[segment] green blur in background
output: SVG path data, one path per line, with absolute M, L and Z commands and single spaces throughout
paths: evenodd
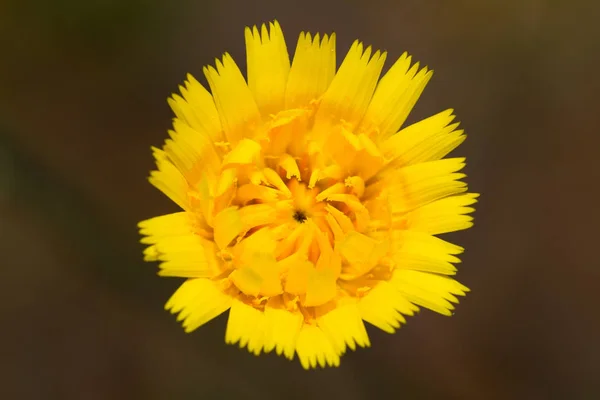
M 134 0 L 56 1 L 10 0 L 0 3 L 0 249 L 2 254 L 0 356 L 0 399 L 336 399 L 600 399 L 600 314 L 600 262 L 596 252 L 599 226 L 600 170 L 596 158 L 600 147 L 599 4 L 591 1 L 497 0 L 246 1 L 240 0 L 167 2 Z M 355 38 L 389 52 L 387 67 L 405 51 L 436 71 L 408 123 L 453 107 L 469 138 L 453 154 L 466 157 L 469 189 L 482 193 L 473 229 L 444 236 L 467 248 L 457 278 L 472 289 L 451 319 L 424 310 L 393 336 L 369 327 L 372 347 L 345 354 L 340 368 L 305 372 L 298 364 L 273 355 L 257 357 L 224 343 L 225 315 L 188 335 L 162 307 L 180 281 L 156 277 L 157 266 L 143 262 L 136 225 L 139 220 L 176 211 L 175 206 L 145 180 L 153 164 L 149 146 L 163 143 L 173 118 L 165 100 L 191 72 L 204 83 L 201 69 L 227 50 L 245 70 L 243 27 L 279 19 L 292 52 L 300 30 L 337 34 L 339 62 Z

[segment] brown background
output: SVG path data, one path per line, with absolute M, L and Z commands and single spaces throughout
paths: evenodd
M 600 169 L 598 163 L 600 112 L 598 66 L 600 5 L 593 1 L 496 0 L 294 1 L 211 1 L 153 2 L 138 0 L 55 1 L 7 0 L 0 3 L 0 242 L 3 268 L 0 283 L 0 399 L 185 399 L 274 398 L 417 399 L 600 399 L 600 315 L 600 262 L 597 254 Z M 468 248 L 458 278 L 473 289 L 451 319 L 424 311 L 393 336 L 371 329 L 373 348 L 345 355 L 340 369 L 305 372 L 298 365 L 272 355 L 258 358 L 223 343 L 224 316 L 188 336 L 161 307 L 178 282 L 156 277 L 156 265 L 142 263 L 136 221 L 176 210 L 174 206 L 144 179 L 153 165 L 149 147 L 163 142 L 172 117 L 165 100 L 190 71 L 200 78 L 202 67 L 227 50 L 244 66 L 243 26 L 276 19 L 281 21 L 291 50 L 300 30 L 337 32 L 340 59 L 355 37 L 390 52 L 390 61 L 406 50 L 437 71 L 412 115 L 412 121 L 453 106 L 470 137 L 456 154 L 467 156 L 470 187 L 483 194 L 473 229 L 448 236 Z

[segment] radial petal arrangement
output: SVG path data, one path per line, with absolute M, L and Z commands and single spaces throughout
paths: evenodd
M 256 354 L 273 351 L 290 359 L 297 355 L 303 368 L 337 366 L 346 350 L 370 345 L 364 321 L 391 333 L 422 307 L 450 316 L 458 297 L 469 290 L 452 278 L 463 248 L 434 236 L 471 227 L 477 194 L 469 193 L 463 177 L 464 158 L 443 158 L 466 138 L 449 109 L 404 128 L 403 124 L 433 73 L 404 54 L 381 76 L 387 54 L 355 41 L 336 72 L 335 35 L 301 33 L 291 60 L 282 31 L 277 21 L 260 27 L 246 28 L 247 78 L 228 53 L 204 69 L 208 89 L 190 75 L 169 103 L 176 117 L 163 148 L 153 148 L 157 167 L 148 180 L 180 207 L 181 211 L 140 222 L 146 261 L 159 261 L 159 275 L 186 279 L 165 306 L 179 318 L 188 333 L 229 310 L 225 340 Z

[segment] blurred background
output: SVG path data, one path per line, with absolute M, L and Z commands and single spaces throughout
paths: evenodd
M 600 81 L 597 77 L 600 4 L 591 1 L 495 0 L 244 1 L 240 0 L 167 2 L 134 0 L 55 1 L 7 0 L 0 3 L 0 242 L 3 268 L 0 283 L 0 399 L 242 399 L 263 398 L 334 399 L 600 399 L 600 263 L 597 251 L 599 217 Z M 437 71 L 411 116 L 411 123 L 452 106 L 470 137 L 455 153 L 467 157 L 470 188 L 483 194 L 477 210 L 475 228 L 445 237 L 466 247 L 458 278 L 472 289 L 451 319 L 424 310 L 393 336 L 371 328 L 372 348 L 346 354 L 340 368 L 306 372 L 298 364 L 272 355 L 257 358 L 224 342 L 225 315 L 188 336 L 162 306 L 180 281 L 156 277 L 157 265 L 143 263 L 136 225 L 139 220 L 176 211 L 176 206 L 145 181 L 153 162 L 149 146 L 162 144 L 173 117 L 165 101 L 189 71 L 202 80 L 201 67 L 228 50 L 244 68 L 243 27 L 276 19 L 280 20 L 292 52 L 299 31 L 337 32 L 339 61 L 356 38 L 389 51 L 388 65 L 405 50 Z

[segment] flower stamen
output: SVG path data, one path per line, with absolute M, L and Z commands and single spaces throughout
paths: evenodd
M 304 223 L 307 219 L 306 213 L 305 212 L 300 210 L 296 210 L 293 215 L 294 220 L 300 223 Z

